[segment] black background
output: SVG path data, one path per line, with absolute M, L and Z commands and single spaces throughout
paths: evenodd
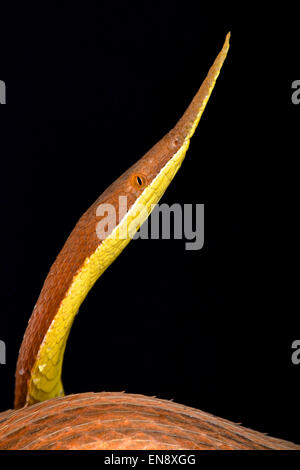
M 93 3 L 67 6 L 60 2 L 31 6 L 27 3 L 12 10 L 1 3 L 0 54 L 0 77 L 7 85 L 7 105 L 0 108 L 1 196 L 1 280 L 0 337 L 7 346 L 7 364 L 0 366 L 0 411 L 12 407 L 15 366 L 19 347 L 30 315 L 50 266 L 79 217 L 108 185 L 140 157 L 176 123 L 200 85 L 223 43 L 226 33 L 231 30 L 232 36 L 229 54 L 181 169 L 164 196 L 162 203 L 205 203 L 205 244 L 201 251 L 186 251 L 182 240 L 134 240 L 97 283 L 82 306 L 72 329 L 65 356 L 63 378 L 66 394 L 90 391 L 124 391 L 157 396 L 193 406 L 269 434 L 299 443 L 299 367 L 291 363 L 291 343 L 300 336 L 299 329 L 297 242 L 298 195 L 297 138 L 300 108 L 291 103 L 291 82 L 299 78 L 298 30 L 295 11 L 262 11 L 246 4 L 234 11 L 203 8 L 204 2 L 182 2 L 159 5 L 144 2 L 137 8 L 128 3 L 97 6 Z

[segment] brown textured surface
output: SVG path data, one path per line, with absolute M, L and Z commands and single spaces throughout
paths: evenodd
M 142 175 L 145 185 L 149 185 L 159 172 L 178 150 L 192 127 L 200 107 L 208 94 L 216 73 L 221 67 L 227 53 L 223 50 L 219 54 L 202 85 L 187 110 L 174 128 L 167 134 L 149 151 L 145 155 L 114 182 L 95 202 L 84 214 L 79 220 L 51 268 L 32 314 L 20 349 L 16 372 L 15 401 L 15 408 L 21 408 L 26 403 L 27 388 L 31 371 L 35 363 L 40 346 L 48 330 L 71 283 L 73 278 L 80 269 L 85 259 L 91 255 L 101 243 L 96 234 L 96 225 L 100 218 L 96 216 L 96 210 L 99 204 L 109 203 L 115 206 L 117 217 L 119 216 L 118 207 L 119 196 L 127 196 L 129 209 L 145 188 L 137 188 L 132 179 L 133 175 Z
M 169 401 L 144 396 L 121 393 L 84 393 L 51 400 L 18 410 L 10 410 L 0 414 L 0 449 L 155 449 L 179 450 L 192 449 L 263 449 L 300 449 L 300 447 L 289 442 L 269 437 L 264 434 L 253 431 L 201 411 Z

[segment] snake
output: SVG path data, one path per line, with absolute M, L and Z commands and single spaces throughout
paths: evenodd
M 140 159 L 107 188 L 80 218 L 50 269 L 32 313 L 20 348 L 16 370 L 14 409 L 0 414 L 0 449 L 183 449 L 298 448 L 294 444 L 264 435 L 201 411 L 165 400 L 133 394 L 100 392 L 64 396 L 62 377 L 63 359 L 68 337 L 77 312 L 88 293 L 100 277 L 126 247 L 160 200 L 181 166 L 195 131 L 212 92 L 228 52 L 230 33 L 228 33 L 223 46 L 216 58 L 200 88 L 182 116 L 173 128 Z M 119 206 L 121 198 L 126 199 L 126 211 Z M 114 216 L 108 216 L 108 208 L 112 208 Z

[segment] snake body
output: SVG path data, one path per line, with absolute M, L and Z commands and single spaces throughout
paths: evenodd
M 197 410 L 163 400 L 137 395 L 107 393 L 70 395 L 65 398 L 61 377 L 64 352 L 71 327 L 78 309 L 95 282 L 119 255 L 165 192 L 180 167 L 228 52 L 230 32 L 223 46 L 195 97 L 175 127 L 136 163 L 115 181 L 80 218 L 51 268 L 44 284 L 25 333 L 19 354 L 16 371 L 15 398 L 15 411 L 8 411 L 0 414 L 0 448 L 53 448 L 164 449 L 237 448 L 295 448 L 293 444 L 267 437 Z M 116 218 L 111 220 L 98 213 L 100 208 L 109 206 L 115 209 Z M 105 219 L 106 237 L 99 238 L 97 228 Z M 126 197 L 127 208 L 124 214 L 120 208 L 120 198 Z
M 82 302 L 96 281 L 107 268 L 119 255 L 129 242 L 133 234 L 148 216 L 155 204 L 159 201 L 180 167 L 198 123 L 215 84 L 229 47 L 229 34 L 221 51 L 217 57 L 206 78 L 187 110 L 172 130 L 167 134 L 149 151 L 110 186 L 80 218 L 50 270 L 32 314 L 20 349 L 16 372 L 15 399 L 16 408 L 64 395 L 61 377 L 63 358 L 66 342 L 75 316 Z M 99 208 L 109 206 L 115 209 L 116 221 L 110 224 L 107 218 L 103 219 L 109 226 L 105 237 L 100 240 L 97 231 L 102 218 L 98 216 Z M 124 214 L 120 214 L 120 198 L 126 198 L 127 210 Z

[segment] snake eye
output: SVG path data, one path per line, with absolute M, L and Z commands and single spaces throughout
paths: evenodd
M 131 179 L 131 181 L 134 187 L 136 187 L 138 189 L 142 189 L 144 188 L 146 184 L 146 180 L 144 176 L 140 174 L 134 174 Z

